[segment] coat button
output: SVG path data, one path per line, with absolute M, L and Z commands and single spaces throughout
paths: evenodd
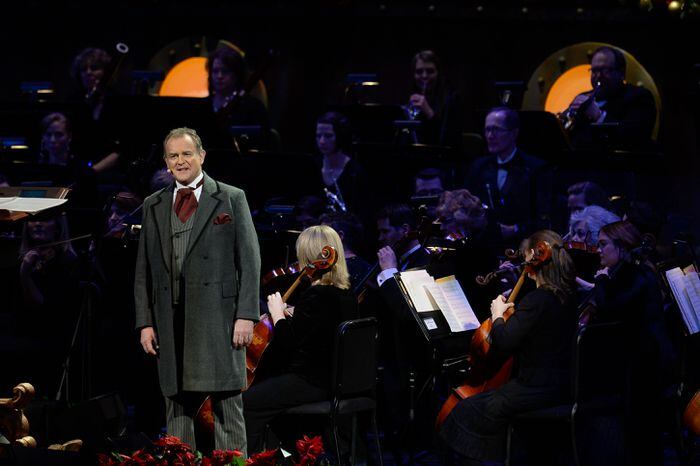
M 203 256 L 203 259 L 206 260 L 208 259 L 208 256 Z
M 204 286 L 208 286 L 209 284 L 210 283 L 206 282 L 205 281 Z

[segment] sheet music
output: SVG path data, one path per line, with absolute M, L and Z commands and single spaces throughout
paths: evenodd
M 451 331 L 454 332 L 458 332 L 463 330 L 461 323 L 454 312 L 452 310 L 449 302 L 443 291 L 438 283 L 434 282 L 434 283 L 424 285 L 429 294 L 430 298 L 434 301 L 435 307 L 441 311 L 445 318 Z
M 436 284 L 438 284 L 443 293 L 449 308 L 455 316 L 459 323 L 460 327 L 459 331 L 468 330 L 478 328 L 480 324 L 468 300 L 455 276 L 453 275 L 436 280 Z
M 427 292 L 424 286 L 429 285 L 434 283 L 434 279 L 424 270 L 417 270 L 405 271 L 400 273 L 401 280 L 409 295 L 417 312 L 430 312 L 436 310 L 431 302 Z
M 35 213 L 54 207 L 59 206 L 67 202 L 67 199 L 43 198 L 6 197 L 0 197 L 0 210 L 6 210 L 20 212 Z
M 700 284 L 695 282 L 699 279 L 697 273 L 690 273 L 686 276 L 681 269 L 678 267 L 665 271 L 666 276 L 683 318 L 689 333 L 693 334 L 700 331 L 700 320 L 698 316 L 700 312 Z

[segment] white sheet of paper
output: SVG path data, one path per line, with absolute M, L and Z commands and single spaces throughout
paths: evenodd
M 433 330 L 438 328 L 433 318 L 427 318 L 423 320 L 428 330 Z
M 428 274 L 426 270 L 412 270 L 410 271 L 405 271 L 400 274 L 402 281 L 412 301 L 417 312 L 428 312 L 436 310 L 432 304 L 426 291 L 424 286 L 434 283 L 434 279 Z
M 687 281 L 686 276 L 680 268 L 676 267 L 665 272 L 668 281 L 675 298 L 680 311 L 689 333 L 693 334 L 700 331 L 700 327 L 691 297 L 693 285 Z M 691 288 L 690 293 L 688 292 L 687 288 Z
M 64 204 L 68 199 L 42 198 L 7 197 L 0 197 L 0 209 L 19 212 L 35 213 L 44 210 Z
M 461 323 L 451 308 L 449 303 L 444 294 L 443 291 L 438 283 L 424 284 L 424 286 L 434 304 L 435 308 L 440 309 L 446 320 L 451 331 L 454 332 L 459 332 L 463 330 Z
M 460 330 L 468 330 L 477 328 L 481 325 L 459 283 L 453 275 L 436 280 L 436 284 L 439 285 L 450 308 L 459 322 Z

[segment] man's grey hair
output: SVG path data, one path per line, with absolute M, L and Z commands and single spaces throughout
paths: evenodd
M 171 130 L 165 138 L 163 144 L 163 151 L 164 157 L 167 155 L 166 150 L 166 146 L 169 140 L 186 136 L 189 136 L 193 142 L 196 150 L 199 154 L 203 151 L 203 147 L 201 139 L 195 130 L 190 128 L 184 127 L 179 127 Z

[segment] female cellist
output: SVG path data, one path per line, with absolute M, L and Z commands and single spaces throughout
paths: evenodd
M 349 278 L 342 243 L 337 233 L 329 226 L 322 225 L 309 227 L 301 233 L 296 244 L 297 256 L 302 267 L 318 258 L 323 246 L 331 246 L 337 251 L 337 262 L 331 269 L 301 294 L 293 312 L 293 318 L 286 318 L 287 306 L 278 292 L 268 296 L 268 307 L 274 323 L 274 333 L 273 344 L 284 351 L 287 357 L 285 363 L 278 373 L 252 385 L 243 395 L 248 450 L 250 454 L 260 451 L 263 447 L 265 428 L 280 414 L 290 407 L 316 401 L 327 400 L 329 396 L 334 338 L 338 325 L 343 321 L 357 317 L 356 299 L 349 289 Z
M 551 256 L 528 275 L 538 286 L 518 302 L 511 317 L 504 321 L 503 315 L 512 304 L 507 304 L 503 296 L 498 296 L 491 304 L 492 329 L 490 334 L 492 351 L 513 356 L 517 370 L 511 380 L 499 387 L 462 400 L 455 407 L 442 425 L 440 435 L 450 452 L 459 455 L 461 464 L 481 464 L 482 460 L 501 461 L 504 454 L 505 436 L 509 419 L 519 413 L 558 404 L 565 399 L 568 393 L 570 351 L 576 317 L 571 300 L 575 285 L 573 264 L 558 234 L 547 229 L 532 234 L 523 244 L 522 253 L 529 262 L 533 257 L 535 248 L 544 242 L 551 250 Z

